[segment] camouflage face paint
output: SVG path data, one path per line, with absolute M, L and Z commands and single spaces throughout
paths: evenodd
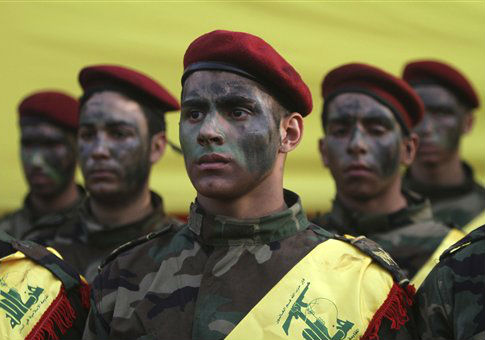
M 462 134 L 465 118 L 467 114 L 465 109 L 454 95 L 446 89 L 437 85 L 420 85 L 415 88 L 416 92 L 422 99 L 426 109 L 425 116 L 418 126 L 416 126 L 415 131 L 420 138 L 420 141 L 417 154 L 417 160 L 429 161 L 431 162 L 438 161 L 444 157 L 457 151 Z
M 74 179 L 74 174 L 76 162 L 76 149 L 74 136 L 70 133 L 55 125 L 45 122 L 37 122 L 34 124 L 29 123 L 28 120 L 23 120 L 20 127 L 21 131 L 21 156 L 24 173 L 28 183 L 31 192 L 35 195 L 47 197 L 55 196 L 63 192 Z
M 180 140 L 189 177 L 199 193 L 214 197 L 239 196 L 258 185 L 273 169 L 280 144 L 279 127 L 275 126 L 274 111 L 275 100 L 255 82 L 232 73 L 208 71 L 197 71 L 185 81 L 182 99 L 182 111 L 180 121 Z
M 365 197 L 375 195 L 388 186 L 399 176 L 400 154 L 400 148 L 402 141 L 402 133 L 398 123 L 391 110 L 371 97 L 363 94 L 355 93 L 344 93 L 333 99 L 328 108 L 328 122 L 325 141 L 327 153 L 327 162 L 334 178 L 339 192 Z
M 146 119 L 140 106 L 135 102 L 115 92 L 105 91 L 93 95 L 81 109 L 80 124 L 78 136 L 78 145 L 81 168 L 85 179 L 87 189 L 94 198 L 102 202 L 122 202 L 130 199 L 142 189 L 148 180 L 150 168 L 150 145 L 148 141 L 148 129 Z

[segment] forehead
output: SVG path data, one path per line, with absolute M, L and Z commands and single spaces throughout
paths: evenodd
M 94 122 L 95 121 L 100 123 L 113 122 L 111 121 L 129 122 L 133 124 L 143 124 L 146 120 L 142 108 L 139 103 L 115 91 L 104 91 L 95 93 L 89 98 L 81 108 L 80 117 L 80 123 Z
M 182 99 L 189 97 L 221 97 L 233 95 L 243 95 L 256 100 L 262 98 L 272 98 L 270 94 L 258 83 L 252 80 L 233 73 L 222 71 L 207 71 L 197 71 L 191 74 L 186 80 L 183 87 Z
M 454 106 L 458 105 L 458 100 L 456 96 L 452 92 L 446 88 L 442 86 L 434 84 L 427 85 L 417 85 L 413 88 L 423 101 L 426 106 Z
M 20 124 L 21 134 L 24 136 L 40 136 L 59 137 L 63 137 L 67 134 L 62 128 L 54 124 L 47 122 L 31 122 L 23 120 Z
M 356 118 L 362 118 L 370 116 L 378 116 L 387 118 L 394 121 L 395 117 L 390 108 L 381 103 L 371 96 L 361 93 L 342 93 L 333 98 L 328 107 L 328 119 L 335 119 L 344 116 L 350 116 Z

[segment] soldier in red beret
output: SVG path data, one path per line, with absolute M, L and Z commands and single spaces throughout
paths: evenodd
M 460 139 L 471 130 L 474 120 L 474 112 L 479 106 L 479 101 L 477 95 L 470 82 L 460 71 L 450 65 L 437 61 L 423 60 L 409 63 L 404 68 L 403 77 L 415 90 L 421 98 L 425 106 L 425 115 L 423 121 L 414 129 L 420 138 L 420 143 L 415 160 L 404 176 L 404 182 L 409 188 L 430 198 L 436 218 L 445 222 L 455 224 L 467 232 L 471 231 L 470 227 L 478 226 L 485 223 L 485 188 L 475 181 L 472 168 L 460 157 Z M 471 222 L 480 214 L 484 220 L 480 223 Z
M 32 94 L 23 99 L 18 108 L 21 137 L 21 156 L 24 173 L 29 189 L 22 208 L 4 217 L 0 222 L 0 229 L 18 239 L 37 239 L 41 234 L 44 241 L 48 240 L 78 207 L 84 195 L 84 190 L 76 184 L 74 179 L 76 164 L 76 134 L 78 126 L 78 101 L 68 94 L 56 91 L 40 91 Z
M 161 158 L 166 145 L 164 112 L 180 109 L 178 102 L 170 93 L 154 80 L 139 72 L 125 67 L 112 65 L 96 65 L 83 68 L 79 75 L 79 80 L 84 92 L 80 100 L 80 118 L 77 144 L 79 153 L 79 161 L 85 182 L 86 189 L 89 195 L 76 215 L 61 228 L 49 244 L 59 251 L 66 261 L 74 266 L 79 272 L 83 273 L 88 281 L 92 280 L 102 259 L 119 246 L 155 231 L 169 229 L 179 222 L 165 214 L 161 197 L 149 189 L 149 178 L 151 167 Z
M 438 248 L 443 250 L 465 235 L 455 228 L 451 233 L 448 225 L 434 221 L 429 201 L 420 195 L 402 188 L 400 170 L 401 166 L 407 167 L 413 162 L 419 137 L 410 130 L 421 120 L 424 110 L 422 102 L 409 85 L 400 79 L 375 67 L 364 64 L 348 64 L 338 67 L 327 74 L 322 83 L 322 92 L 324 100 L 322 119 L 325 136 L 319 142 L 320 152 L 325 166 L 329 168 L 335 181 L 337 193 L 330 212 L 317 216 L 313 222 L 339 234 L 364 235 L 379 243 L 405 271 L 415 285 L 419 285 L 435 263 L 439 254 L 433 255 Z
M 247 33 L 217 30 L 203 35 L 190 44 L 185 54 L 179 135 L 188 175 L 197 192 L 197 198 L 191 206 L 188 223 L 173 235 L 160 233 L 145 242 L 124 251 L 105 265 L 94 282 L 94 299 L 84 337 L 88 339 L 127 338 L 168 339 L 296 339 L 393 338 L 408 320 L 407 308 L 411 303 L 412 289 L 393 260 L 373 242 L 364 238 L 350 239 L 334 235 L 308 222 L 298 194 L 283 188 L 284 163 L 288 153 L 294 150 L 302 139 L 303 119 L 312 109 L 311 93 L 294 68 L 263 39 Z

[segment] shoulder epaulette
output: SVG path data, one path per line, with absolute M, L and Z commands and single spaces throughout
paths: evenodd
M 473 231 L 451 246 L 441 254 L 440 259 L 440 261 L 445 258 L 468 246 L 469 245 L 478 241 L 483 240 L 485 239 L 485 225 L 483 226 L 478 228 Z
M 382 267 L 388 271 L 392 276 L 395 282 L 402 286 L 406 286 L 409 282 L 409 280 L 399 266 L 385 250 L 380 247 L 377 243 L 363 236 L 354 237 L 347 235 L 343 236 L 335 234 L 333 238 L 343 241 L 352 245 L 356 247 L 361 251 L 370 257 Z
M 168 224 L 166 227 L 158 231 L 149 233 L 143 236 L 123 244 L 115 249 L 107 256 L 103 259 L 98 267 L 98 273 L 109 263 L 122 253 L 127 251 L 139 245 L 155 238 L 159 236 L 164 234 L 169 231 L 173 228 L 173 224 Z

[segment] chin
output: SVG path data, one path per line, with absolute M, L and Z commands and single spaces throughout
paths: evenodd
M 204 179 L 193 182 L 195 188 L 198 194 L 212 199 L 227 200 L 235 199 L 240 197 L 247 193 L 250 190 L 246 190 L 248 186 L 242 185 L 242 182 L 232 183 L 231 181 L 227 181 L 223 179 Z

